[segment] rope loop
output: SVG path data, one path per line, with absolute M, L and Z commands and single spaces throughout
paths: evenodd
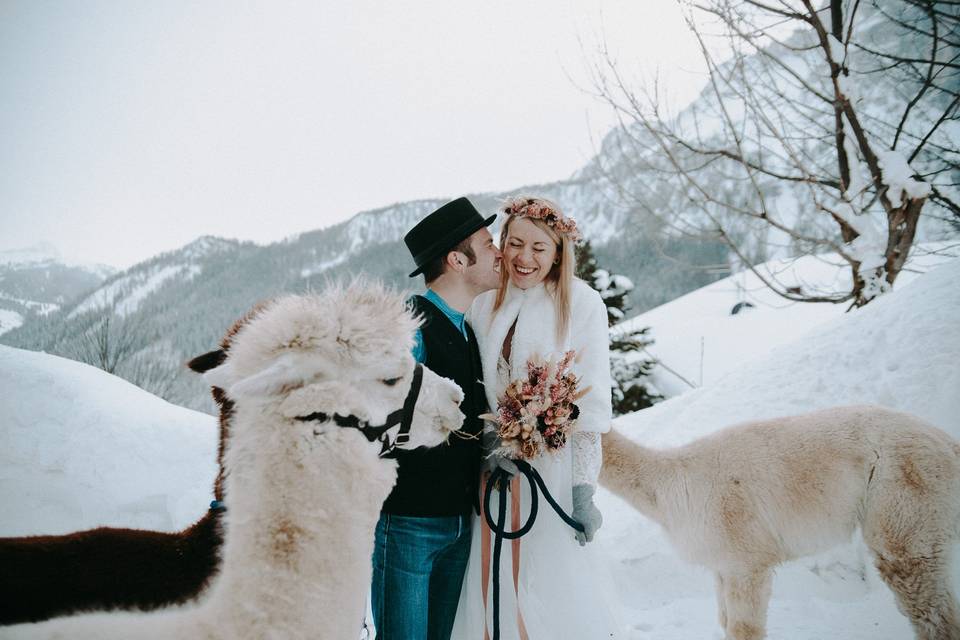
M 518 530 L 511 532 L 506 530 L 506 487 L 509 480 L 509 474 L 501 468 L 495 468 L 488 478 L 484 493 L 484 517 L 488 526 L 495 535 L 493 559 L 494 570 L 493 579 L 493 640 L 500 640 L 499 618 L 499 587 L 500 559 L 503 539 L 511 540 L 520 538 L 531 530 L 538 514 L 538 501 L 540 492 L 548 503 L 562 520 L 573 529 L 583 532 L 584 526 L 572 518 L 562 509 L 547 489 L 545 483 L 537 470 L 524 460 L 513 460 L 519 471 L 527 478 L 531 493 L 531 502 L 530 513 L 525 523 Z M 490 510 L 490 505 L 493 487 L 502 482 L 498 498 L 498 523 L 493 520 Z

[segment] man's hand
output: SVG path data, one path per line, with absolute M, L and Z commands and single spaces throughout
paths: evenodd
M 584 532 L 576 531 L 576 537 L 582 547 L 591 541 L 603 522 L 601 513 L 594 503 L 593 498 L 595 490 L 593 485 L 584 483 L 573 486 L 573 510 L 571 517 L 584 526 Z

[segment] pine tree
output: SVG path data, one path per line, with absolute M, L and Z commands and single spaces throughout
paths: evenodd
M 649 327 L 631 330 L 612 330 L 610 336 L 610 357 L 613 411 L 615 416 L 646 408 L 663 399 L 646 379 L 657 362 L 641 353 L 655 341 L 649 336 Z M 606 270 L 599 268 L 591 244 L 587 241 L 576 247 L 577 276 L 599 292 L 607 308 L 608 326 L 612 327 L 623 319 L 629 307 L 628 294 L 634 287 L 633 283 L 624 276 L 610 273 Z

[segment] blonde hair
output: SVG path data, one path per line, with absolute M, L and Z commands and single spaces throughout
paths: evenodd
M 524 217 L 547 234 L 555 243 L 559 262 L 553 265 L 545 278 L 545 285 L 553 297 L 556 319 L 556 339 L 561 342 L 565 337 L 570 322 L 572 290 L 576 264 L 574 248 L 575 243 L 567 234 L 559 232 L 544 219 L 530 217 L 514 211 L 510 212 L 500 230 L 500 244 L 501 250 L 505 249 L 511 223 L 519 217 Z M 495 299 L 493 309 L 494 315 L 498 312 L 505 299 L 510 277 L 506 267 L 500 269 L 500 282 Z M 540 206 L 549 207 L 559 212 L 559 208 L 548 200 L 530 198 Z

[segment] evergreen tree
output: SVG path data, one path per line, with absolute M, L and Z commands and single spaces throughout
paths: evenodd
M 663 399 L 646 379 L 657 362 L 641 353 L 655 341 L 649 336 L 649 327 L 631 330 L 613 330 L 610 334 L 610 357 L 613 411 L 616 416 L 646 408 Z M 629 306 L 627 297 L 635 285 L 625 276 L 610 273 L 606 270 L 599 268 L 589 240 L 576 247 L 577 276 L 599 292 L 607 308 L 608 326 L 613 326 L 624 318 Z

